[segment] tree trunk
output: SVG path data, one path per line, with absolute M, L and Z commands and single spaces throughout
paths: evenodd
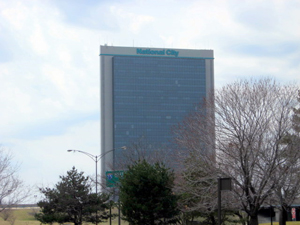
M 214 215 L 210 215 L 211 224 L 213 225 L 217 225 L 217 221 L 215 219 Z
M 250 218 L 249 225 L 259 225 L 258 220 L 258 216 L 256 215 L 254 216 L 250 216 Z
M 286 225 L 286 222 L 288 217 L 288 213 L 285 207 L 281 207 L 279 221 L 279 225 Z

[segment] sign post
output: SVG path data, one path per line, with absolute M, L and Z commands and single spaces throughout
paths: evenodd
M 223 190 L 227 190 L 231 191 L 231 178 L 218 178 L 218 224 L 221 225 L 221 191 Z

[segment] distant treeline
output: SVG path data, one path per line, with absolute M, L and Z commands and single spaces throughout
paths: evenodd
M 9 207 L 11 208 L 29 208 L 38 207 L 37 204 L 17 204 L 15 205 Z

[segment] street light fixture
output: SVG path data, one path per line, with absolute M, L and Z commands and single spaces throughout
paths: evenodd
M 97 170 L 98 172 L 97 165 L 100 159 L 108 153 L 112 152 L 113 151 L 119 148 L 115 148 L 113 149 L 112 149 L 102 154 L 98 155 L 94 155 L 84 151 L 79 150 L 75 150 L 71 149 L 67 150 L 67 152 L 75 152 L 73 153 L 77 152 L 82 153 L 86 155 L 92 159 L 95 163 L 96 177 L 96 197 L 98 193 L 97 187 L 98 185 L 97 176 L 98 178 Z M 122 146 L 121 149 L 126 150 L 127 148 L 126 146 Z M 97 225 L 97 210 L 96 212 L 96 225 Z

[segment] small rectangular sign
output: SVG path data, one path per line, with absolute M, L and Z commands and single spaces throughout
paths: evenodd
M 296 209 L 294 208 L 292 208 L 292 220 L 296 220 Z
M 220 178 L 220 190 L 231 190 L 231 178 Z

